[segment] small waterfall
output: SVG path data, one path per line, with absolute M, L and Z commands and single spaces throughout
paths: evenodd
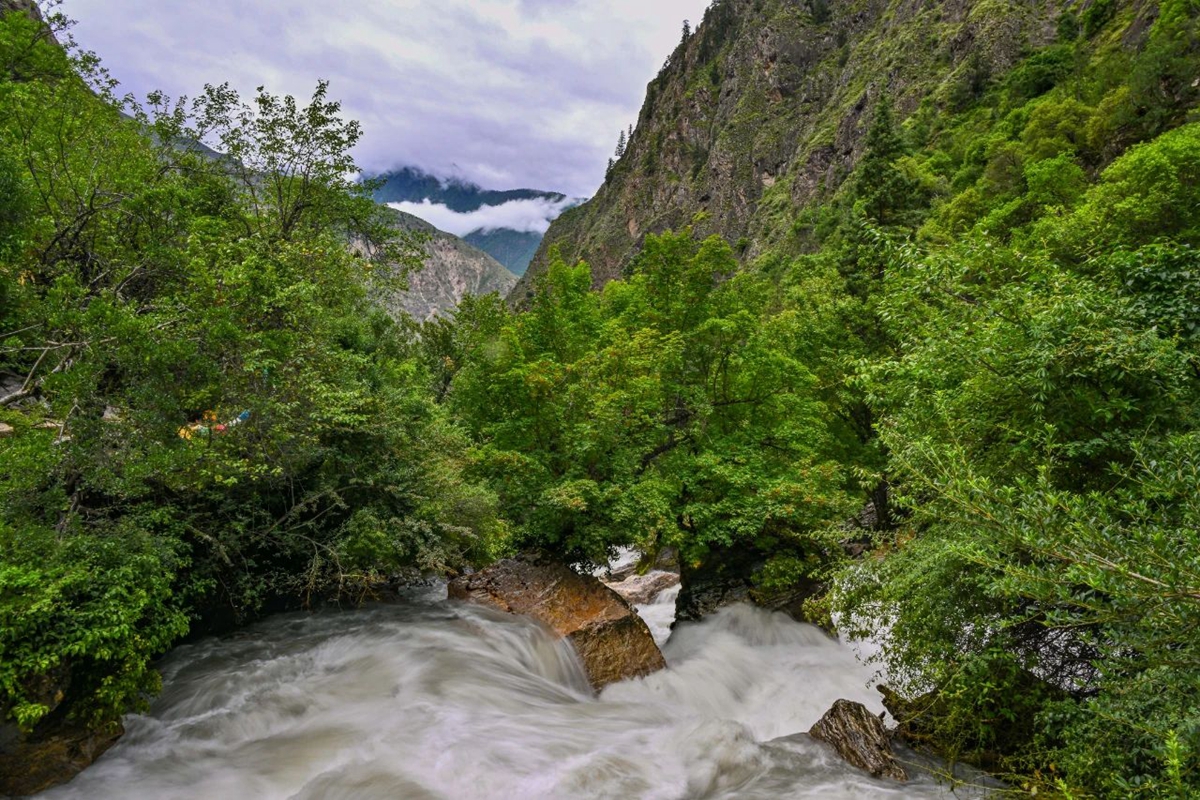
M 853 653 L 814 627 L 751 607 L 729 607 L 702 623 L 679 626 L 668 638 L 675 588 L 639 609 L 664 645 L 669 670 L 612 686 L 594 698 L 572 649 L 529 620 L 439 600 L 349 612 L 275 617 L 232 637 L 180 647 L 163 664 L 165 688 L 149 715 L 130 718 L 124 739 L 74 782 L 42 795 L 49 800 L 154 799 L 368 800 L 375 798 L 569 799 L 574 798 L 902 798 L 947 797 L 949 792 L 927 776 L 902 785 L 872 780 L 802 733 L 840 696 L 880 708 Z
M 635 607 L 638 613 L 646 623 L 659 647 L 663 647 L 671 634 L 671 626 L 675 619 L 676 601 L 682 587 L 678 584 L 661 592 L 650 603 L 639 605 Z

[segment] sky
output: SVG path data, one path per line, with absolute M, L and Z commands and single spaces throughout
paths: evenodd
M 679 40 L 683 20 L 699 21 L 710 0 L 359 0 L 335 3 L 315 0 L 64 0 L 62 10 L 77 22 L 72 35 L 83 48 L 97 52 L 122 89 L 141 97 L 154 88 L 173 96 L 198 94 L 205 84 L 229 82 L 247 97 L 261 84 L 274 93 L 309 97 L 318 79 L 330 80 L 330 96 L 341 101 L 345 113 L 363 123 L 365 135 L 355 154 L 360 166 L 373 173 L 408 164 L 439 175 L 464 178 L 491 189 L 531 188 L 561 192 L 574 197 L 590 196 L 600 184 L 620 130 L 635 122 L 647 87 Z

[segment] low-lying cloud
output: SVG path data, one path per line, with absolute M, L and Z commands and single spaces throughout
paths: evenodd
M 444 205 L 427 201 L 389 203 L 391 207 L 419 218 L 446 232 L 460 236 L 480 230 L 510 229 L 521 232 L 545 233 L 553 220 L 579 201 L 568 197 L 557 201 L 547 198 L 513 200 L 496 206 L 484 206 L 475 211 L 463 213 L 457 212 Z

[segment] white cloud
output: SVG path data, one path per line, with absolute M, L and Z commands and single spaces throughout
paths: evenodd
M 578 0 L 393 0 L 332 4 L 324 0 L 64 0 L 63 10 L 78 21 L 73 34 L 85 48 L 96 50 L 125 89 L 139 96 L 156 87 L 172 95 L 196 95 L 206 83 L 229 82 L 245 95 L 264 84 L 271 92 L 308 96 L 319 77 L 331 80 L 331 96 L 342 101 L 346 114 L 362 121 L 366 135 L 355 154 L 363 167 L 375 172 L 410 163 L 441 175 L 457 164 L 462 175 L 490 188 L 534 188 L 589 196 L 600 183 L 619 130 L 635 120 L 647 85 L 677 43 L 682 19 L 699 20 L 710 0 L 609 0 L 603 3 Z
M 553 220 L 579 201 L 567 198 L 560 201 L 555 201 L 545 198 L 512 200 L 497 206 L 484 206 L 475 211 L 463 213 L 457 212 L 442 204 L 433 203 L 427 200 L 417 203 L 409 202 L 389 203 L 391 207 L 418 217 L 444 231 L 460 236 L 479 230 L 489 231 L 501 228 L 525 232 L 545 233 Z

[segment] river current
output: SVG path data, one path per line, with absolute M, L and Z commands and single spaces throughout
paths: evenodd
M 275 617 L 229 637 L 179 647 L 163 662 L 164 690 L 147 716 L 130 717 L 123 740 L 73 782 L 40 796 L 49 800 L 243 800 L 355 800 L 636 798 L 674 800 L 681 798 L 962 798 L 923 773 L 904 785 L 875 780 L 847 765 L 805 733 L 838 698 L 853 699 L 881 712 L 877 694 L 868 688 L 871 675 L 850 650 L 815 628 L 749 606 L 727 608 L 702 623 L 678 626 L 667 640 L 676 590 L 639 609 L 661 641 L 669 668 L 653 676 L 613 685 L 594 698 L 572 649 L 529 620 L 444 600 L 444 589 L 402 605 L 382 605 L 364 610 Z

